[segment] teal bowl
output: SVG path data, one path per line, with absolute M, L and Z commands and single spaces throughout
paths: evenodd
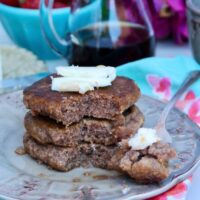
M 54 59 L 58 58 L 58 57 L 49 46 L 41 31 L 40 19 L 39 10 L 26 9 L 13 7 L 5 5 L 0 3 L 0 20 L 7 33 L 13 41 L 15 43 L 18 45 L 31 51 L 38 56 L 38 58 L 45 60 L 50 59 Z M 68 21 L 70 10 L 69 8 L 62 8 L 60 9 L 55 9 L 52 14 L 55 27 L 58 33 L 61 37 L 65 37 L 68 32 Z

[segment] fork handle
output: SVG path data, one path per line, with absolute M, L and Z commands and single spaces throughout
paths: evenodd
M 200 79 L 200 70 L 198 70 L 190 72 L 186 79 L 184 81 L 181 86 L 177 91 L 170 101 L 168 102 L 161 115 L 160 120 L 159 120 L 161 124 L 165 124 L 166 119 L 170 111 L 174 106 L 177 101 L 190 86 L 199 79 Z

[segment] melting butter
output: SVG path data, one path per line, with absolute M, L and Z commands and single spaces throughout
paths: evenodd
M 147 148 L 147 147 L 152 145 L 152 144 L 157 142 L 161 140 L 158 136 L 155 129 L 147 128 L 140 128 L 136 134 L 132 137 L 129 139 L 128 144 L 133 150 L 141 150 Z
M 57 67 L 56 70 L 58 75 L 60 75 L 63 77 L 52 77 L 52 82 L 51 89 L 55 91 L 65 92 L 78 92 L 82 94 L 83 94 L 88 91 L 94 90 L 96 88 L 109 86 L 113 83 L 112 82 L 116 77 L 116 69 L 113 67 Z
M 108 67 L 104 66 L 98 67 L 77 67 L 71 66 L 73 67 L 58 67 L 56 68 L 57 74 L 65 77 L 69 77 L 90 78 L 109 78 L 112 82 L 116 77 L 116 69 L 113 67 Z

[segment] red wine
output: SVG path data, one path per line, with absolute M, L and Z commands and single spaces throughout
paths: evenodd
M 148 30 L 144 27 L 140 25 L 123 22 L 124 23 L 112 23 L 98 23 L 91 26 L 88 26 L 74 33 L 72 37 L 71 57 L 69 60 L 70 64 L 82 66 L 90 66 L 101 65 L 117 66 L 125 63 L 154 55 L 154 48 L 155 44 L 154 37 L 150 35 Z

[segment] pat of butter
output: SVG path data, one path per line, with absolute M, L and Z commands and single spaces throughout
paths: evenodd
M 94 88 L 110 86 L 112 82 L 116 77 L 116 69 L 112 67 L 62 67 L 58 67 L 57 70 L 57 74 L 63 76 L 54 78 L 52 76 L 52 82 L 51 89 L 55 91 L 66 92 L 64 91 L 73 92 L 78 92 L 82 94 L 83 94 L 88 91 L 93 90 L 94 90 Z
M 94 90 L 94 87 L 89 83 L 81 81 L 73 80 L 73 83 L 72 81 L 67 79 L 63 77 L 59 78 L 53 78 L 52 81 L 52 88 L 50 88 L 54 91 L 66 92 L 64 91 L 73 92 L 78 92 L 82 94 L 83 94 L 87 91 L 92 90 Z
M 107 67 L 103 66 L 99 67 L 77 67 L 71 66 L 73 67 L 57 67 L 56 70 L 57 74 L 66 77 L 71 77 L 78 78 L 76 77 L 83 78 L 109 78 L 112 82 L 116 77 L 116 69 L 113 67 Z
M 132 137 L 129 139 L 128 144 L 133 150 L 141 150 L 146 148 L 154 143 L 159 141 L 161 140 L 158 136 L 155 129 L 145 128 L 140 128 L 136 134 Z

